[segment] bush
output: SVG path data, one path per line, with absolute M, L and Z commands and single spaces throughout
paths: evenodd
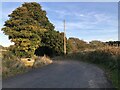
M 90 62 L 97 64 L 101 64 L 107 67 L 108 68 L 113 69 L 117 68 L 117 62 L 116 58 L 113 57 L 111 53 L 102 51 L 103 50 L 98 50 L 91 52 L 87 53 L 86 57 L 85 55 L 87 61 L 88 60 Z M 116 57 L 117 57 L 117 56 L 116 55 Z
M 34 68 L 40 67 L 46 65 L 50 64 L 51 62 L 52 64 L 52 60 L 50 60 L 50 58 L 44 55 L 43 57 L 36 57 L 35 60 L 33 67 Z
M 79 60 L 84 61 L 86 61 L 94 64 L 98 64 L 98 65 L 103 67 L 108 73 L 108 77 L 110 77 L 112 81 L 114 86 L 117 87 L 119 87 L 120 88 L 119 84 L 120 86 L 120 48 L 118 47 L 102 47 L 104 48 L 100 48 L 95 50 L 91 50 L 83 51 L 78 53 L 72 54 L 67 55 L 66 58 Z
M 3 76 L 2 74 L 3 78 L 4 78 L 15 75 L 19 73 L 25 72 L 26 71 L 26 67 L 24 65 L 20 60 L 21 59 L 17 57 L 10 51 L 5 51 L 7 52 L 3 52 L 2 55 L 2 72 Z
M 2 52 L 2 77 L 5 78 L 15 75 L 26 72 L 30 69 L 32 68 L 26 67 L 25 66 L 25 65 L 21 60 L 19 57 L 15 56 L 13 52 L 9 51 L 5 51 L 7 52 Z M 35 61 L 33 67 L 33 68 L 37 68 L 42 66 L 47 65 L 51 63 L 52 63 L 52 59 L 51 61 L 50 58 L 49 58 L 44 55 L 43 57 L 39 57 L 35 56 L 32 58 L 36 60 Z

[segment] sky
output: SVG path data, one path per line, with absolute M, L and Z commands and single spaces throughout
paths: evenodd
M 88 42 L 92 40 L 108 41 L 111 40 L 118 40 L 118 3 L 116 2 L 71 2 L 38 2 L 42 7 L 43 10 L 46 10 L 47 14 L 47 16 L 52 24 L 55 26 L 55 30 L 62 32 L 64 31 L 63 20 L 66 20 L 66 34 L 67 38 L 71 37 L 75 37 L 86 41 Z M 4 46 L 8 46 L 12 44 L 8 38 L 8 36 L 4 35 L 4 34 L 1 30 L 1 28 L 5 26 L 3 26 L 5 21 L 9 19 L 8 14 L 13 13 L 11 12 L 24 3 L 22 2 L 3 2 L 2 5 L 2 12 L 0 12 L 0 13 L 2 16 L 2 20 L 0 23 L 0 44 Z

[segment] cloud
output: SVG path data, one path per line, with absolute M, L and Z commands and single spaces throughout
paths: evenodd
M 82 13 L 82 14 L 78 12 L 74 13 L 72 14 L 74 14 L 74 18 L 76 18 L 76 19 L 71 21 L 67 20 L 66 21 L 66 33 L 68 37 L 77 37 L 83 39 L 83 37 L 86 41 L 90 41 L 94 39 L 105 41 L 110 39 L 110 38 L 114 40 L 117 40 L 118 29 L 116 28 L 118 27 L 117 24 L 117 19 L 111 15 L 103 14 L 105 13 L 100 13 L 92 12 L 85 14 Z M 63 26 L 63 21 L 57 21 L 57 20 L 53 22 L 55 24 L 56 28 L 56 30 L 62 31 L 62 33 L 64 29 Z
M 71 21 L 73 22 L 69 21 L 66 20 L 66 29 L 71 30 L 75 30 L 73 29 L 80 30 L 90 30 L 88 31 L 92 30 L 90 31 L 94 30 L 93 31 L 97 30 L 95 31 L 106 30 L 104 29 L 108 30 L 109 29 L 110 30 L 114 28 L 115 29 L 117 29 L 117 20 L 116 20 L 110 16 L 107 16 L 103 14 L 91 14 L 93 15 L 90 14 L 86 15 L 82 15 L 83 19 L 82 17 L 83 20 L 79 20 L 79 17 L 74 17 L 78 19 L 77 21 Z M 58 21 L 54 21 L 56 22 L 53 22 L 58 30 L 63 28 L 63 22 L 61 21 L 62 22 Z
M 116 26 L 117 24 L 117 16 L 116 14 L 116 18 L 109 14 L 94 12 L 88 12 L 86 13 L 83 9 L 81 12 L 77 11 L 79 12 L 75 12 L 73 11 L 72 13 L 66 10 L 61 10 L 63 11 L 57 10 L 49 10 L 50 13 L 55 13 L 57 15 L 56 22 L 58 18 L 58 20 L 62 20 L 66 18 L 69 22 L 70 20 L 75 23 L 75 22 L 79 22 L 83 24 L 90 25 L 96 25 L 98 24 L 103 25 L 101 24 Z
M 116 10 L 112 9 L 109 11 L 106 11 L 108 7 L 106 6 L 104 6 L 106 10 L 105 11 L 103 10 L 104 8 L 101 9 L 102 6 L 101 5 L 97 7 L 97 9 L 93 7 L 94 8 L 92 8 L 88 6 L 84 3 L 84 5 L 80 4 L 66 3 L 41 3 L 43 10 L 46 10 L 47 14 L 48 17 L 51 22 L 55 25 L 55 29 L 61 31 L 59 32 L 63 32 L 64 31 L 63 20 L 66 19 L 66 32 L 68 37 L 74 36 L 75 37 L 81 38 L 89 41 L 93 39 L 104 40 L 108 40 L 106 39 L 113 38 L 115 40 L 117 38 L 116 36 L 118 32 L 117 31 L 118 24 L 117 23 L 117 13 L 114 13 L 114 11 Z M 23 3 L 15 4 L 17 3 L 11 3 L 11 6 L 7 7 L 6 7 L 7 5 L 5 3 L 5 8 L 3 8 L 3 22 L 8 19 L 8 14 L 9 14 Z M 93 4 L 97 6 L 99 4 Z M 2 34 L 1 30 L 0 33 L 1 34 Z M 113 4 L 112 8 L 114 6 Z M 0 27 L 2 27 L 1 25 Z M 85 5 L 87 6 L 84 6 Z M 2 24 L 3 26 L 3 23 Z

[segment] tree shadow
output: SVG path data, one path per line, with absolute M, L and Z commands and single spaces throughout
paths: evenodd
M 35 55 L 38 56 L 42 56 L 46 55 L 50 57 L 53 57 L 55 53 L 54 53 L 53 49 L 46 46 L 44 46 L 37 48 L 35 51 Z

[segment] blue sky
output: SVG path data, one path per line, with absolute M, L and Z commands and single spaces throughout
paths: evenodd
M 47 11 L 47 15 L 49 19 L 54 25 L 56 30 L 63 32 L 63 21 L 65 18 L 66 22 L 66 34 L 68 38 L 71 37 L 76 37 L 82 39 L 86 41 L 97 40 L 105 41 L 114 40 L 118 40 L 118 9 L 117 2 L 95 2 L 97 3 L 93 2 L 76 2 L 72 3 L 68 2 L 64 3 L 66 2 L 42 2 L 40 3 L 43 9 Z M 2 4 L 2 22 L 0 22 L 0 28 L 2 28 L 4 23 L 8 19 L 8 14 L 9 14 L 18 7 L 21 6 L 22 2 L 5 2 L 3 3 Z M 2 44 L 4 46 L 9 46 L 11 43 L 7 36 L 2 33 L 4 32 L 0 31 L 0 44 Z

